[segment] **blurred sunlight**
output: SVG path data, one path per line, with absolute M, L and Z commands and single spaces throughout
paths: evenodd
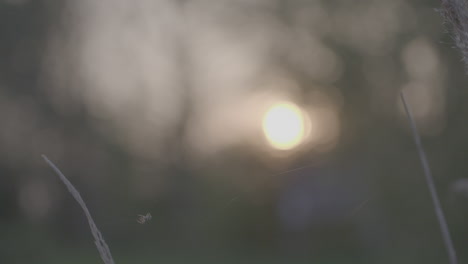
M 0 0 L 0 209 L 0 232 L 10 230 L 0 243 L 1 263 L 65 263 L 86 248 L 94 253 L 83 213 L 41 157 L 44 153 L 59 167 L 80 192 L 111 248 L 118 252 L 119 263 L 151 263 L 156 261 L 171 263 L 189 263 L 175 260 L 176 256 L 196 252 L 214 259 L 212 253 L 240 255 L 232 263 L 249 263 L 249 251 L 266 257 L 257 263 L 277 264 L 272 257 L 292 263 L 409 263 L 441 263 L 432 253 L 441 251 L 439 233 L 428 218 L 432 217 L 416 153 L 398 93 L 404 90 L 428 153 L 438 184 L 454 187 L 440 195 L 443 200 L 451 193 L 468 192 L 468 180 L 456 181 L 468 173 L 467 80 L 457 53 L 451 49 L 453 42 L 443 29 L 437 1 L 375 0 L 348 1 L 302 0 L 100 0 L 62 1 Z M 456 240 L 463 241 L 468 235 L 463 214 L 465 203 L 458 208 L 445 199 Z M 150 212 L 156 220 L 147 225 L 137 225 L 135 215 Z M 76 263 L 92 263 L 93 256 Z M 43 252 L 50 241 L 50 256 Z M 212 263 L 189 259 L 190 263 Z M 343 261 L 333 259 L 340 254 Z
M 307 118 L 298 106 L 289 102 L 284 102 L 280 103 L 277 103 L 268 110 L 263 119 L 263 131 L 271 146 L 277 149 L 288 150 L 293 148 L 300 144 L 304 140 L 305 132 L 305 119 Z

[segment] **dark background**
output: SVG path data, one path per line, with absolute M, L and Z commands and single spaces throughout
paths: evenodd
M 101 263 L 84 214 L 55 174 L 40 157 L 44 153 L 60 168 L 80 192 L 110 248 L 116 263 L 323 263 L 445 263 L 447 257 L 417 154 L 399 98 L 399 92 L 404 88 L 420 129 L 441 200 L 461 263 L 466 262 L 468 195 L 466 152 L 468 148 L 466 116 L 468 112 L 466 78 L 461 60 L 437 12 L 439 1 L 370 0 L 258 1 L 109 1 L 1 0 L 0 5 L 0 263 Z M 279 98 L 292 101 L 315 114 L 317 122 L 310 125 L 320 133 L 306 144 L 290 151 L 278 151 L 267 145 L 261 130 L 261 118 L 265 105 Z M 149 212 L 154 218 L 145 225 L 136 224 L 136 216 Z

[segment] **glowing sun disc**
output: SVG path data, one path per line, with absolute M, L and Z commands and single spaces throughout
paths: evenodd
M 263 131 L 270 145 L 274 148 L 282 150 L 286 150 L 294 148 L 303 141 L 305 133 L 305 119 L 303 113 L 299 107 L 292 103 L 286 102 L 282 102 L 274 105 L 267 111 L 263 118 Z

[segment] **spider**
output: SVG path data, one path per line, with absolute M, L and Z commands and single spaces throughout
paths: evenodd
M 151 220 L 152 217 L 150 213 L 145 214 L 147 215 L 138 215 L 137 220 L 136 220 L 139 224 L 143 224 L 150 220 Z

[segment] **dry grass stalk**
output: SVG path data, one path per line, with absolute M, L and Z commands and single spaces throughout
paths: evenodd
M 63 183 L 64 183 L 68 190 L 82 208 L 87 218 L 93 237 L 94 237 L 96 246 L 102 259 L 105 264 L 115 264 L 111 254 L 108 246 L 105 242 L 93 219 L 92 218 L 90 213 L 86 205 L 81 196 L 77 190 L 72 184 L 56 166 L 44 155 L 41 155 L 48 164 L 56 173 L 60 178 Z
M 438 220 L 443 239 L 449 258 L 449 264 L 457 264 L 458 262 L 456 253 L 450 234 L 448 227 L 437 192 L 434 182 L 431 170 L 430 169 L 428 160 L 425 152 L 413 117 L 412 112 L 407 103 L 403 92 L 400 93 L 402 102 L 408 118 L 411 128 L 413 136 L 419 155 L 420 160 L 422 165 L 427 185 L 433 202 L 433 206 Z

